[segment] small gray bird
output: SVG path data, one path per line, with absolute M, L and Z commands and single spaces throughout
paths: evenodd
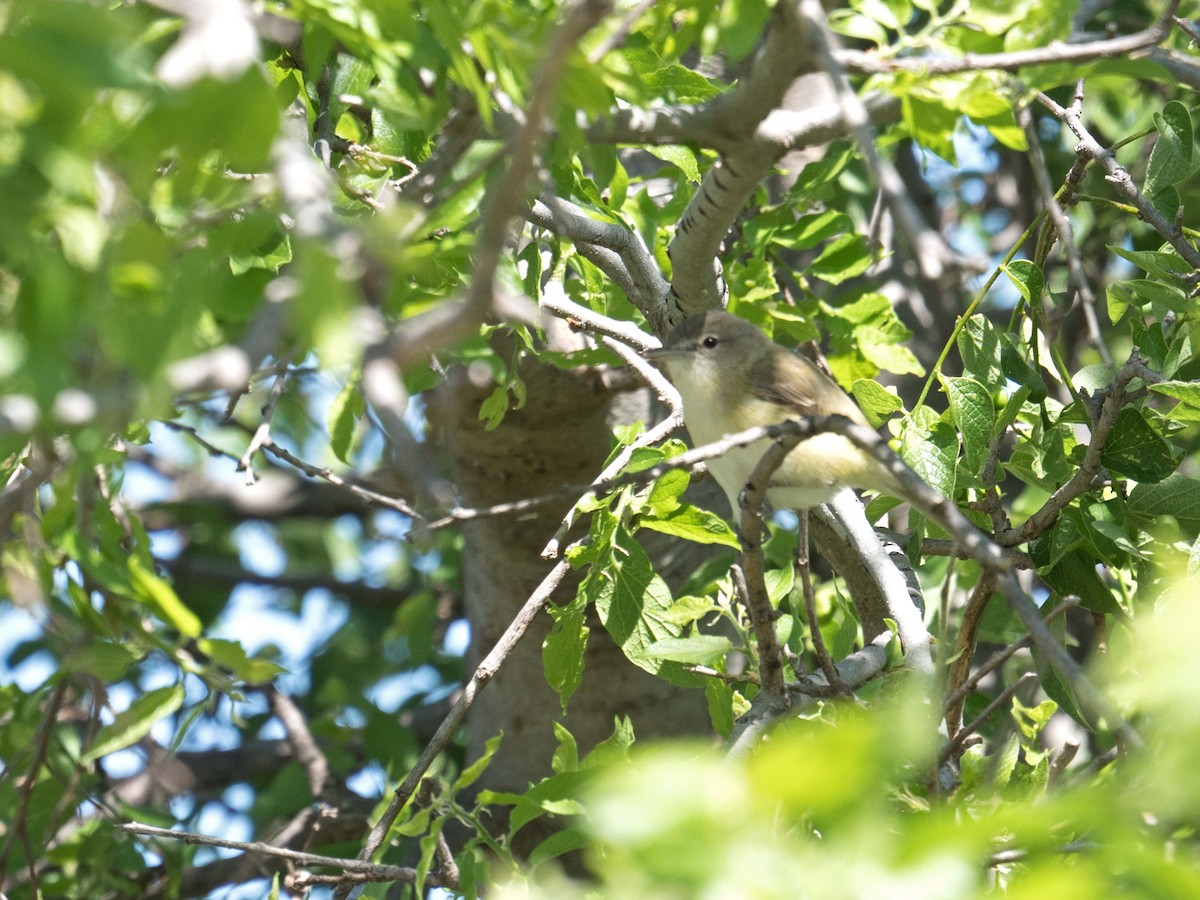
M 857 405 L 839 386 L 810 361 L 772 342 L 753 324 L 724 312 L 715 311 L 691 316 L 671 331 L 661 349 L 648 352 L 646 357 L 661 364 L 682 397 L 686 426 L 697 447 L 747 429 L 812 415 L 841 415 L 862 426 L 868 424 Z M 864 488 L 902 497 L 891 475 L 879 463 L 841 435 L 826 432 L 797 444 L 773 475 L 767 497 L 775 508 L 803 509 L 825 503 L 844 487 Z M 708 461 L 708 467 L 729 498 L 732 511 L 738 511 L 738 496 L 770 443 L 766 438 Z

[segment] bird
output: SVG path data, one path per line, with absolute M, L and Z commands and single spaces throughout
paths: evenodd
M 773 342 L 753 323 L 719 310 L 689 316 L 669 332 L 661 348 L 646 352 L 647 358 L 661 367 L 681 395 L 685 425 L 696 447 L 757 426 L 767 426 L 802 417 L 840 415 L 857 424 L 870 427 L 855 401 L 831 378 L 809 360 Z M 804 440 L 793 448 L 771 478 L 766 497 L 774 508 L 801 510 L 824 504 L 845 487 L 873 490 L 894 496 L 904 496 L 888 469 L 842 435 L 827 431 Z M 709 470 L 724 491 L 736 516 L 739 496 L 771 441 L 765 438 L 707 461 Z

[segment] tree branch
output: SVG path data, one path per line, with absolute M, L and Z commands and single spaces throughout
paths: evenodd
M 1172 19 L 1179 5 L 1179 0 L 1171 0 L 1153 26 L 1135 34 L 1084 43 L 1070 43 L 1054 42 L 1048 47 L 992 54 L 967 53 L 958 58 L 905 57 L 885 59 L 873 54 L 857 51 L 838 51 L 838 59 L 846 69 L 857 74 L 887 74 L 903 71 L 919 72 L 933 76 L 990 69 L 1014 72 L 1030 66 L 1086 62 L 1097 59 L 1123 58 L 1159 44 L 1169 33 Z
M 376 864 L 359 859 L 351 859 L 321 855 L 277 846 L 262 842 L 243 842 L 188 832 L 157 827 L 134 822 L 116 824 L 116 828 L 129 834 L 172 840 L 178 840 L 190 845 L 211 846 L 276 857 L 306 866 L 324 866 L 338 869 L 376 881 L 392 881 L 415 883 L 418 870 L 411 868 Z M 426 886 L 457 888 L 435 875 L 428 875 L 425 880 Z
M 507 628 L 464 686 L 460 695 L 415 764 L 393 795 L 386 809 L 369 833 L 358 855 L 358 860 L 367 860 L 379 850 L 398 815 L 412 796 L 429 767 L 450 742 L 479 693 L 486 687 L 535 619 L 543 610 L 551 595 L 570 569 L 569 563 L 564 560 L 557 563 L 533 592 Z
M 1160 234 L 1194 270 L 1200 270 L 1200 252 L 1186 239 L 1177 223 L 1168 220 L 1137 188 L 1130 173 L 1117 161 L 1113 151 L 1100 145 L 1083 124 L 1081 104 L 1073 103 L 1071 107 L 1065 109 L 1047 95 L 1040 93 L 1036 96 L 1042 104 L 1065 123 L 1080 141 L 1077 151 L 1096 161 L 1106 173 L 1106 180 L 1137 209 L 1138 215 Z
M 1052 526 L 1063 509 L 1090 488 L 1101 470 L 1102 455 L 1109 435 L 1116 424 L 1120 411 L 1130 401 L 1126 389 L 1130 382 L 1148 372 L 1136 346 L 1130 353 L 1130 357 L 1109 386 L 1099 393 L 1101 400 L 1099 408 L 1091 427 L 1091 436 L 1082 461 L 1070 479 L 1055 491 L 1043 505 L 1020 525 L 996 535 L 996 543 L 1006 547 L 1011 547 L 1033 539 Z

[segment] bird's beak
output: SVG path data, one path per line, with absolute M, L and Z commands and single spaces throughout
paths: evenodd
M 644 351 L 642 355 L 647 359 L 653 362 L 662 361 L 687 355 L 690 351 L 684 348 L 659 347 L 661 348 Z

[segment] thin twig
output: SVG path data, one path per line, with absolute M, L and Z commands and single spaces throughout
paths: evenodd
M 1092 342 L 1104 363 L 1111 365 L 1113 360 L 1110 352 L 1100 332 L 1095 312 L 1096 300 L 1083 267 L 1082 253 L 1075 241 L 1071 223 L 1057 197 L 1051 182 L 1041 143 L 1036 132 L 1036 124 L 1028 106 L 1018 109 L 1018 120 L 1026 134 L 1032 171 L 1044 206 L 1053 225 L 1067 261 L 1070 282 L 1077 293 Z M 1065 198 L 1069 203 L 1069 193 Z
M 1101 401 L 1091 428 L 1091 436 L 1082 461 L 1069 480 L 1056 490 L 1039 509 L 1018 526 L 996 534 L 996 543 L 1008 547 L 1024 543 L 1040 535 L 1056 521 L 1058 516 L 1071 502 L 1091 488 L 1102 468 L 1102 456 L 1109 435 L 1116 424 L 1121 410 L 1130 400 L 1126 388 L 1136 378 L 1141 378 L 1144 371 L 1148 371 L 1138 349 L 1134 347 L 1126 363 L 1114 378 L 1111 384 L 1098 394 Z M 1162 377 L 1152 373 L 1152 377 Z
M 387 496 L 353 483 L 334 472 L 329 467 L 321 467 L 311 464 L 275 443 L 273 439 L 268 438 L 262 445 L 263 451 L 288 463 L 311 477 L 321 479 L 346 491 L 370 506 L 380 506 L 394 510 L 418 522 L 423 519 L 408 503 L 401 499 Z
M 285 390 L 288 367 L 288 360 L 280 357 L 275 367 L 275 380 L 265 402 L 260 411 L 260 422 L 238 464 L 238 471 L 245 472 L 245 484 L 250 487 L 256 482 L 252 465 L 253 455 L 269 440 L 271 423 L 278 400 Z
M 397 788 L 383 814 L 370 831 L 358 855 L 359 860 L 366 860 L 372 857 L 382 845 L 398 815 L 412 796 L 429 767 L 451 741 L 479 693 L 491 680 L 538 615 L 542 612 L 551 595 L 569 571 L 570 565 L 563 559 L 554 566 L 530 596 L 491 650 L 479 664 L 435 734 L 403 781 Z
M 967 53 L 957 58 L 900 57 L 887 59 L 860 51 L 839 51 L 838 60 L 849 70 L 859 74 L 886 74 L 902 71 L 918 72 L 930 75 L 942 75 L 985 70 L 1018 71 L 1023 68 L 1040 65 L 1084 62 L 1097 59 L 1122 58 L 1157 45 L 1168 35 L 1172 19 L 1179 5 L 1179 0 L 1171 0 L 1153 26 L 1135 34 L 1085 43 L 1055 43 L 1047 47 L 992 54 Z
M 765 528 L 763 513 L 772 476 L 799 441 L 798 437 L 786 436 L 779 438 L 765 451 L 753 470 L 739 498 L 740 512 L 737 523 L 738 536 L 742 549 L 740 566 L 744 574 L 743 596 L 757 640 L 760 678 L 767 705 L 780 705 L 785 709 L 789 702 L 784 679 L 783 653 L 776 630 L 777 615 L 769 599 L 765 582 L 765 562 L 762 550 L 762 535 Z
M 810 567 L 809 540 L 809 510 L 800 510 L 799 515 L 799 525 L 795 558 L 795 569 L 799 575 L 812 644 L 818 663 L 831 689 L 849 694 L 849 690 L 841 679 L 825 644 L 818 620 Z
M 18 798 L 15 812 L 0 857 L 0 891 L 3 887 L 8 861 L 15 841 L 20 840 L 24 846 L 30 886 L 35 896 L 41 895 L 36 864 L 37 857 L 28 831 L 28 815 L 33 793 L 39 783 L 38 772 L 46 762 L 53 728 L 57 721 L 59 712 L 66 698 L 69 682 L 68 678 L 61 678 L 54 686 L 48 701 L 46 711 L 38 725 L 35 735 L 33 756 L 25 778 L 13 786 Z
M 1001 706 L 1010 701 L 1017 692 L 1026 685 L 1037 680 L 1038 676 L 1032 672 L 1026 672 L 1012 684 L 999 693 L 977 717 L 957 732 L 941 750 L 938 757 L 937 765 L 941 766 L 960 751 L 968 738 L 982 727 L 986 722 Z
M 416 881 L 417 870 L 412 868 L 378 864 L 363 860 L 327 856 L 259 842 L 241 842 L 190 832 L 180 831 L 132 822 L 116 824 L 116 828 L 126 833 L 179 841 L 191 845 L 219 847 L 283 858 L 303 866 L 326 866 L 378 881 L 395 881 L 411 883 Z M 458 887 L 435 875 L 428 875 L 425 883 L 432 887 Z
M 273 686 L 268 686 L 265 692 L 272 712 L 283 724 L 288 744 L 292 750 L 294 757 L 306 774 L 313 798 L 318 801 L 324 798 L 328 787 L 331 772 L 328 760 L 321 750 L 309 729 L 303 713 L 292 699 Z
M 944 703 L 944 709 L 948 713 L 974 691 L 982 679 L 1002 665 L 1016 653 L 1031 646 L 1034 640 L 1031 635 L 1026 636 L 995 653 L 968 677 L 948 694 Z M 1045 621 L 1049 623 L 1080 602 L 1078 596 L 1071 596 L 1066 598 L 1045 616 Z
M 632 322 L 614 319 L 596 312 L 569 299 L 559 282 L 553 280 L 547 283 L 539 303 L 540 307 L 547 310 L 571 324 L 576 324 L 591 332 L 609 336 L 644 351 L 661 348 L 661 342 L 644 332 Z
M 1107 181 L 1112 184 L 1115 190 L 1135 207 L 1139 216 L 1158 232 L 1194 270 L 1200 270 L 1200 252 L 1186 239 L 1177 225 L 1165 217 L 1137 188 L 1130 173 L 1117 160 L 1112 150 L 1103 147 L 1084 125 L 1082 119 L 1082 110 L 1074 104 L 1070 107 L 1064 108 L 1046 94 L 1039 93 L 1036 98 L 1056 116 L 1062 120 L 1079 140 L 1077 151 L 1095 160 L 1105 172 Z

